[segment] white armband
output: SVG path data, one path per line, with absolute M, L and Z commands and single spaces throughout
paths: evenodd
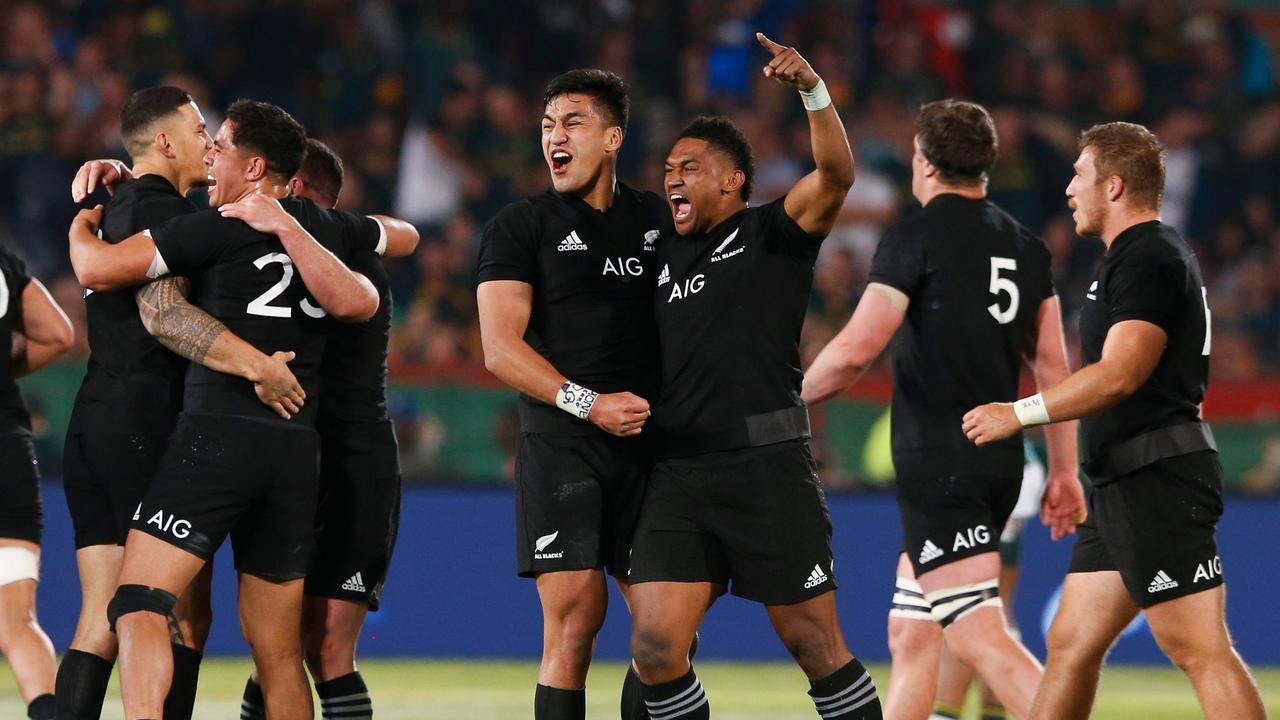
M 832 100 L 823 80 L 820 79 L 816 86 L 809 90 L 799 90 L 806 110 L 810 112 L 816 112 L 822 110 L 831 105 Z
M 388 233 L 382 221 L 375 216 L 367 216 L 378 224 L 379 232 L 379 239 L 374 252 L 380 256 L 385 256 L 388 243 Z
M 170 274 L 170 270 L 158 247 L 156 247 L 154 256 L 146 274 L 147 278 L 151 280 Z M 151 238 L 150 230 L 145 230 L 144 234 Z
M 1021 399 L 1013 403 L 1014 412 L 1022 426 L 1043 425 L 1052 422 L 1048 413 L 1041 392 L 1037 394 Z
M 556 405 L 561 409 L 583 420 L 589 419 L 590 412 L 599 395 L 597 392 L 583 387 L 571 381 L 566 381 L 559 389 L 556 396 Z

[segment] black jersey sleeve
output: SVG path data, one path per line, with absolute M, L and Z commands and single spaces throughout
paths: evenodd
M 1043 301 L 1056 295 L 1056 288 L 1054 284 L 1052 268 L 1052 257 L 1047 245 L 1040 237 L 1033 237 L 1032 241 L 1035 254 L 1038 263 L 1037 278 L 1039 293 L 1039 300 Z
M 768 236 L 771 241 L 779 242 L 782 250 L 812 258 L 816 257 L 826 236 L 810 234 L 800 227 L 796 221 L 788 215 L 785 209 L 785 196 L 765 205 L 767 226 L 769 230 Z
M 11 328 L 20 331 L 23 326 L 22 307 L 21 295 L 30 282 L 32 277 L 24 262 L 21 258 L 5 249 L 0 256 L 3 262 L 5 278 L 2 280 L 7 284 L 8 306 L 12 319 Z
M 1118 263 L 1111 272 L 1106 289 L 1110 309 L 1109 326 L 1128 320 L 1141 320 L 1157 325 L 1168 333 L 1175 328 L 1184 296 L 1185 265 L 1176 259 L 1137 256 L 1130 262 Z
M 232 230 L 232 225 L 242 221 L 222 217 L 215 208 L 175 217 L 154 228 L 148 228 L 151 236 L 170 273 L 180 275 L 193 274 L 213 263 L 221 253 Z
M 386 235 L 385 230 L 380 222 L 371 217 L 338 210 L 327 210 L 326 212 L 341 227 L 343 241 L 347 246 L 347 255 L 353 256 L 358 253 L 368 251 L 380 255 L 385 252 L 386 242 Z
M 914 295 L 919 285 L 924 272 L 925 265 L 922 239 L 918 234 L 903 232 L 891 227 L 882 235 L 875 252 L 868 281 L 888 285 L 901 291 L 910 297 Z
M 526 201 L 506 206 L 485 228 L 481 240 L 477 271 L 477 281 L 481 283 L 492 280 L 517 280 L 532 284 L 538 275 L 537 227 L 531 205 Z

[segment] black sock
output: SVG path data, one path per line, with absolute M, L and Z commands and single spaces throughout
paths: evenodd
M 54 694 L 44 694 L 35 698 L 28 706 L 28 717 L 32 720 L 54 720 L 56 707 L 55 698 Z
M 569 690 L 554 688 L 540 684 L 536 687 L 534 716 L 535 720 L 585 720 L 585 689 Z
M 674 681 L 657 685 L 643 685 L 644 696 L 649 716 L 661 716 L 665 720 L 710 720 L 709 704 L 692 666 L 686 675 Z
M 191 720 L 195 701 L 200 666 L 202 659 L 202 654 L 183 645 L 175 644 L 171 646 L 173 657 L 173 672 L 170 689 L 164 703 L 164 717 L 168 720 Z
M 246 683 L 242 698 L 240 720 L 266 720 L 265 707 L 265 702 L 261 687 L 251 676 Z
M 371 720 L 373 716 L 372 706 L 367 686 L 359 672 L 356 671 L 327 681 L 316 683 L 315 688 L 321 702 L 322 717 L 326 720 Z
M 650 720 L 644 701 L 643 685 L 633 666 L 629 664 L 622 688 L 620 706 L 620 714 L 621 720 Z
M 811 683 L 810 695 L 820 716 L 826 720 L 879 720 L 883 718 L 881 705 L 874 682 L 862 664 L 855 658 L 843 667 L 827 677 Z
M 114 663 L 91 653 L 72 649 L 67 651 L 58 668 L 55 683 L 55 695 L 56 717 L 63 720 L 97 720 L 101 716 L 103 704 Z

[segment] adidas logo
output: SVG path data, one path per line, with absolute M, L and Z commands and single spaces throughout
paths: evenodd
M 344 590 L 354 592 L 367 592 L 363 582 L 361 573 L 358 572 L 342 584 L 341 588 Z
M 135 510 L 131 520 L 136 521 L 140 519 L 141 503 L 139 503 Z
M 560 252 L 583 250 L 588 250 L 587 246 L 580 238 L 575 230 L 570 232 L 561 242 L 556 249 Z
M 810 574 L 808 579 L 804 585 L 805 589 L 810 589 L 828 581 L 829 577 L 824 573 L 818 564 L 815 564 L 813 570 Z
M 669 283 L 671 280 L 668 264 L 664 266 L 659 275 L 657 285 L 660 287 L 665 284 Z
M 926 540 L 918 560 L 921 564 L 925 564 L 937 559 L 945 553 L 930 540 Z
M 555 541 L 558 536 L 558 530 L 550 534 L 542 536 L 536 539 L 535 544 L 535 548 L 534 559 L 542 560 L 543 559 L 558 559 L 563 557 L 563 551 L 552 553 L 543 552 L 547 547 Z
M 1171 578 L 1165 571 L 1160 570 L 1152 580 L 1148 588 L 1148 593 L 1155 593 L 1179 587 L 1179 583 Z
M 1086 298 L 1090 300 L 1096 300 L 1096 294 L 1098 287 L 1098 281 L 1094 280 L 1086 293 Z

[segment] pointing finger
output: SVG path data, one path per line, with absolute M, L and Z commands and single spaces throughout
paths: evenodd
M 761 32 L 756 32 L 756 38 L 761 45 L 775 56 L 786 50 L 786 47 L 775 42 L 770 39 Z

